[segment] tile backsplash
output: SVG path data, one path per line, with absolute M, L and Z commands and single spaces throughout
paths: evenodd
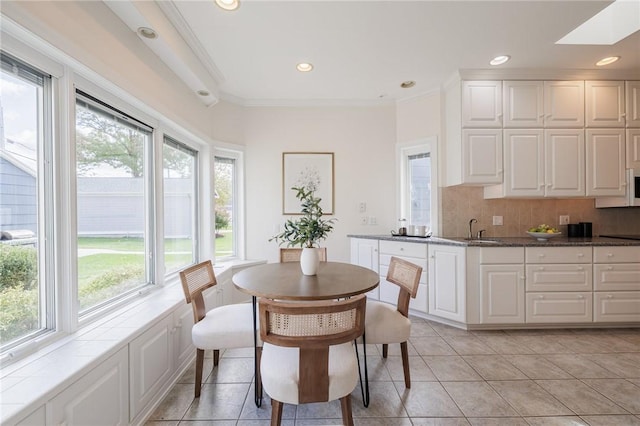
M 482 229 L 486 230 L 484 235 L 488 237 L 503 237 L 524 236 L 528 228 L 544 223 L 558 228 L 566 235 L 567 225 L 558 226 L 560 215 L 570 215 L 570 223 L 592 222 L 594 237 L 603 233 L 622 234 L 640 234 L 640 207 L 596 209 L 594 199 L 483 199 L 483 187 L 454 186 L 442 188 L 441 192 L 443 211 L 441 237 L 468 237 L 468 223 L 471 218 L 475 218 L 479 221 L 473 225 L 474 233 Z M 493 226 L 493 216 L 503 216 L 503 226 Z

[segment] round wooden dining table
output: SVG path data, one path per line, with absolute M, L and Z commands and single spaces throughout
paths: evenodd
M 356 265 L 337 262 L 320 262 L 316 275 L 310 276 L 302 274 L 299 262 L 287 262 L 283 263 L 269 263 L 247 268 L 235 274 L 232 279 L 233 284 L 238 290 L 252 296 L 254 329 L 254 355 L 256 376 L 255 381 L 255 404 L 260 408 L 262 401 L 262 388 L 257 376 L 259 371 L 258 362 L 257 324 L 257 297 L 283 300 L 306 301 L 340 299 L 365 293 L 376 288 L 379 284 L 379 274 L 372 270 Z M 365 369 L 365 385 L 363 389 L 363 399 L 366 407 L 369 403 L 368 375 L 366 364 L 366 345 L 364 345 Z
M 232 279 L 236 289 L 255 297 L 261 297 L 273 299 L 307 301 L 317 300 L 338 299 L 365 293 L 377 287 L 379 283 L 379 275 L 375 271 L 359 266 L 346 263 L 334 262 L 320 262 L 317 275 L 309 276 L 302 274 L 299 262 L 288 262 L 284 263 L 269 263 L 247 268 L 235 274 Z

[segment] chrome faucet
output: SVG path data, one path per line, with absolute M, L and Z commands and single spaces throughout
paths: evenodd
M 472 226 L 473 228 L 473 223 L 477 223 L 477 219 L 473 218 L 470 220 L 469 221 L 469 231 L 468 238 L 469 240 L 474 239 Z
M 483 234 L 485 231 L 486 230 L 482 229 L 478 231 L 477 232 L 477 239 L 481 239 L 483 238 Z

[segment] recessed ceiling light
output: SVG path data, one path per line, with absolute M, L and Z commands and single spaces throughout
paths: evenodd
M 299 63 L 296 65 L 296 69 L 301 72 L 309 72 L 313 70 L 313 65 L 310 63 Z
M 607 57 L 602 59 L 597 62 L 596 61 L 596 66 L 603 66 L 611 64 L 619 60 L 620 58 L 620 56 L 610 56 L 612 57 Z
M 403 88 L 410 88 L 414 86 L 415 86 L 416 82 L 414 81 L 412 81 L 408 80 L 410 81 L 405 81 L 401 83 L 400 87 Z
M 152 28 L 144 27 L 139 27 L 137 30 L 138 34 L 142 37 L 149 39 L 153 39 L 157 38 L 157 33 Z
M 510 58 L 510 56 L 506 55 L 499 55 L 501 56 L 497 56 L 490 61 L 489 63 L 494 66 L 503 64 L 507 62 Z
M 198 90 L 196 93 L 200 96 L 201 96 L 205 97 L 210 95 L 210 92 L 206 90 Z
M 215 3 L 221 8 L 229 11 L 236 10 L 239 6 L 239 0 L 215 0 Z

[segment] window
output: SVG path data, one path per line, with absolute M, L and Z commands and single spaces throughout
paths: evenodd
M 0 243 L 0 344 L 4 351 L 55 328 L 52 238 L 53 216 L 45 213 L 54 211 L 51 196 L 53 183 L 52 166 L 52 103 L 51 78 L 2 52 L 1 56 L 0 131 L 0 224 L 2 233 Z
M 152 281 L 153 214 L 151 214 L 153 205 L 152 175 L 151 170 L 152 129 L 131 117 L 116 110 L 88 95 L 78 91 L 76 101 L 76 148 L 77 202 L 78 294 L 79 312 L 81 316 L 134 292 Z
M 399 182 L 401 198 L 400 215 L 407 220 L 407 224 L 419 226 L 420 225 L 426 226 L 434 232 L 438 230 L 437 174 L 435 156 L 437 147 L 435 137 L 424 141 L 399 145 L 398 150 L 400 177 Z
M 191 149 L 169 137 L 165 136 L 163 150 L 164 211 L 164 255 L 165 269 L 167 273 L 173 272 L 197 262 L 197 213 L 198 209 L 197 190 L 197 153 Z
M 238 181 L 237 158 L 230 155 L 226 156 L 216 155 L 214 159 L 215 171 L 215 195 L 215 258 L 218 259 L 228 257 L 234 257 L 238 256 L 238 215 Z

